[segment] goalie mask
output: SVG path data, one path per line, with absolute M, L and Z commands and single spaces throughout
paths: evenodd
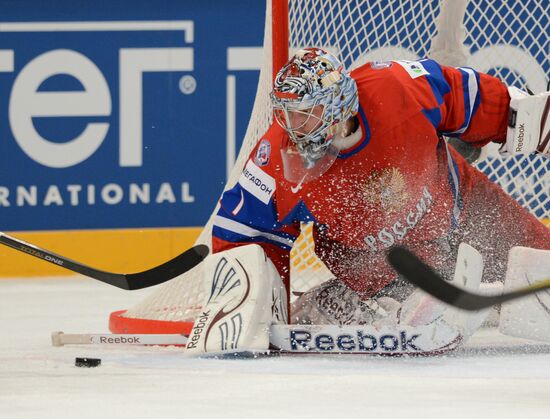
M 298 51 L 276 76 L 271 97 L 275 120 L 287 132 L 290 139 L 288 154 L 299 154 L 303 169 L 312 169 L 315 165 L 328 168 L 339 152 L 330 145 L 341 124 L 358 112 L 358 96 L 356 82 L 343 69 L 343 65 L 334 56 L 319 48 L 306 48 Z M 286 155 L 283 149 L 283 161 Z M 332 162 L 323 161 L 330 158 Z

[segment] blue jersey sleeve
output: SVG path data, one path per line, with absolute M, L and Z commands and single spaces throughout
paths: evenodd
M 276 246 L 284 250 L 289 251 L 298 235 L 295 229 L 284 228 L 294 224 L 294 217 L 285 217 L 283 221 L 278 221 L 275 199 L 276 181 L 270 175 L 264 172 L 251 161 L 249 161 L 242 173 L 238 182 L 234 187 L 223 194 L 220 208 L 215 218 L 213 228 L 213 236 L 227 242 L 232 242 L 268 243 Z

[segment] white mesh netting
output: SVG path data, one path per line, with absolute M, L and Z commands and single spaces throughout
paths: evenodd
M 351 69 L 369 60 L 410 59 L 432 56 L 449 65 L 466 65 L 502 78 L 507 84 L 530 89 L 536 92 L 545 90 L 550 67 L 548 35 L 550 31 L 548 0 L 519 1 L 515 0 L 435 0 L 431 1 L 395 0 L 364 1 L 360 0 L 323 1 L 319 0 L 294 0 L 289 2 L 289 41 L 291 50 L 305 46 L 321 46 L 338 55 L 347 67 Z M 539 218 L 550 218 L 550 159 L 533 156 L 502 158 L 488 152 L 476 165 Z M 202 293 L 200 266 L 193 271 L 173 280 L 157 289 L 146 299 L 126 312 L 125 317 L 175 321 L 192 320 Z M 253 111 L 243 145 L 227 186 L 235 183 L 250 152 L 271 121 L 271 111 L 268 96 L 271 86 L 271 14 L 268 0 L 265 31 L 263 65 Z M 313 245 L 306 235 L 297 241 L 292 253 L 293 266 L 291 273 L 293 290 L 302 290 L 324 280 L 329 275 L 313 252 Z M 198 241 L 209 245 L 211 225 L 210 220 Z

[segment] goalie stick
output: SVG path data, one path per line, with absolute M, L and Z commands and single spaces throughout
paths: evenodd
M 450 305 L 466 310 L 474 311 L 493 306 L 508 301 L 516 299 L 550 288 L 550 278 L 541 281 L 535 284 L 515 290 L 511 292 L 498 295 L 485 295 L 475 294 L 457 287 L 449 283 L 431 268 L 419 259 L 415 254 L 403 247 L 398 246 L 389 250 L 388 255 L 388 260 L 395 270 L 401 274 L 412 283 L 431 295 Z
M 77 345 L 167 345 L 171 345 L 185 346 L 188 340 L 187 336 L 175 334 L 66 334 L 60 331 L 56 331 L 51 333 L 52 346 Z
M 160 284 L 169 280 L 191 269 L 200 263 L 209 254 L 209 248 L 205 245 L 196 245 L 172 259 L 162 264 L 142 272 L 126 274 L 114 273 L 100 270 L 70 259 L 21 240 L 0 232 L 0 243 L 14 249 L 67 269 L 119 288 L 126 290 L 136 290 Z
M 270 326 L 270 349 L 248 350 L 246 348 L 194 354 L 202 357 L 235 356 L 252 353 L 285 354 L 297 353 L 304 354 L 357 354 L 391 356 L 423 356 L 444 354 L 457 348 L 464 341 L 461 333 L 447 325 L 433 323 L 429 325 L 413 326 L 377 327 L 366 325 L 348 325 L 344 326 L 328 325 L 296 325 L 280 324 Z M 55 331 L 51 333 L 52 346 L 77 345 L 141 345 L 186 346 L 189 337 L 179 334 L 66 334 L 60 331 Z

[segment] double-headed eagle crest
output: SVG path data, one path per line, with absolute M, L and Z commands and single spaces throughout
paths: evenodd
M 406 189 L 406 183 L 403 174 L 396 168 L 388 168 L 378 171 L 374 171 L 362 188 L 362 193 L 365 200 L 370 204 L 375 205 L 379 205 L 386 211 L 392 212 L 401 208 L 408 201 L 409 195 Z

